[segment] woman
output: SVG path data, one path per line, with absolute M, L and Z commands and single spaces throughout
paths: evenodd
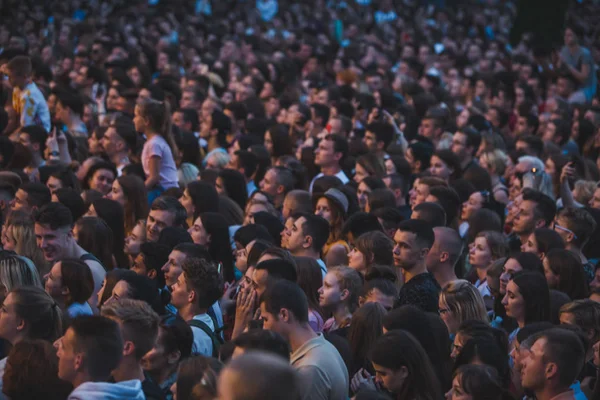
M 275 165 L 278 158 L 285 155 L 294 155 L 292 139 L 291 141 L 288 129 L 286 125 L 279 124 L 271 127 L 266 131 L 264 138 L 264 145 L 268 152 L 271 159 L 271 164 Z
M 22 210 L 13 210 L 9 215 L 2 230 L 2 236 L 1 241 L 4 250 L 13 251 L 19 255 L 27 258 L 31 260 L 37 268 L 40 275 L 46 273 L 48 269 L 48 265 L 39 247 L 37 246 L 34 229 L 34 223 L 31 215 Z
M 342 230 L 348 209 L 348 199 L 344 193 L 337 189 L 333 188 L 323 194 L 317 197 L 314 212 L 317 215 L 325 219 L 329 223 L 330 229 L 329 237 L 322 250 L 322 255 L 327 266 L 332 266 L 342 265 L 347 263 L 347 255 L 350 249 L 348 243 L 343 239 Z
M 364 276 L 367 274 L 373 265 L 393 265 L 393 251 L 394 243 L 388 236 L 381 232 L 377 231 L 371 231 L 363 234 L 356 239 L 354 243 L 354 248 L 350 251 L 348 265 L 359 272 Z
M 500 291 L 504 296 L 509 281 L 516 273 L 524 270 L 538 272 L 543 274 L 543 265 L 539 257 L 531 253 L 517 253 L 507 258 L 502 270 L 500 277 Z
M 360 209 L 360 211 L 365 211 L 366 206 L 368 201 L 368 194 L 374 190 L 380 188 L 386 188 L 385 183 L 379 178 L 369 176 L 365 178 L 359 183 L 357 191 L 357 198 Z
M 506 340 L 493 335 L 478 335 L 467 340 L 464 344 L 459 354 L 457 355 L 454 366 L 457 369 L 466 365 L 488 365 L 494 368 L 499 373 L 501 384 L 503 387 L 508 389 L 511 377 L 511 372 L 509 364 L 509 352 L 507 348 Z
M 348 331 L 348 341 L 352 356 L 352 368 L 350 372 L 350 378 L 357 374 L 361 374 L 363 369 L 367 371 L 371 375 L 375 373 L 367 356 L 369 349 L 371 349 L 375 341 L 382 335 L 383 329 L 383 319 L 386 313 L 385 309 L 381 304 L 374 302 L 365 304 L 354 312 L 352 319 L 352 323 Z
M 112 189 L 105 197 L 118 203 L 124 208 L 125 230 L 125 234 L 129 235 L 134 228 L 138 220 L 142 219 L 146 219 L 149 211 L 146 189 L 144 185 L 144 181 L 140 178 L 134 175 L 125 175 L 118 178 L 113 182 Z
M 376 177 L 382 179 L 386 174 L 386 167 L 381 157 L 375 153 L 367 153 L 357 158 L 355 168 L 355 174 L 353 179 L 356 183 L 360 183 L 364 178 L 371 176 Z
M 222 272 L 226 282 L 231 282 L 235 280 L 232 251 L 229 236 L 229 231 L 227 223 L 223 216 L 219 214 L 210 212 L 200 214 L 188 231 L 192 237 L 193 242 L 207 247 L 212 258 L 215 262 L 219 264 L 219 268 Z
M 7 255 L 0 258 L 0 304 L 3 302 L 7 295 L 13 288 L 21 286 L 31 286 L 41 288 L 42 284 L 39 274 L 34 264 L 29 259 L 16 255 Z
M 171 390 L 174 400 L 198 399 L 205 400 L 210 400 L 216 398 L 217 394 L 217 380 L 223 366 L 221 362 L 215 359 L 198 355 L 184 360 L 180 365 L 177 374 L 177 381 L 171 386 Z
M 91 166 L 87 172 L 82 182 L 82 189 L 86 190 L 89 189 L 95 190 L 99 192 L 103 195 L 107 195 L 111 191 L 113 182 L 117 176 L 117 171 L 113 164 L 105 161 L 100 161 Z
M 179 201 L 186 210 L 187 214 L 187 220 L 188 226 L 192 226 L 195 219 L 197 218 L 199 214 L 206 212 L 218 212 L 219 208 L 219 196 L 214 185 L 203 181 L 195 181 L 189 183 L 179 199 Z
M 431 162 L 429 170 L 432 175 L 442 179 L 447 182 L 452 181 L 459 178 L 461 174 L 461 168 L 460 161 L 456 155 L 450 150 L 439 150 L 433 154 L 431 158 Z
M 554 249 L 549 251 L 543 261 L 544 272 L 549 288 L 558 290 L 568 295 L 571 300 L 577 300 L 587 298 L 589 294 L 588 287 L 583 266 L 579 258 L 573 252 L 563 249 Z
M 487 271 L 494 261 L 507 256 L 509 252 L 508 245 L 505 238 L 501 233 L 494 231 L 483 231 L 478 234 L 469 251 L 469 262 L 473 268 L 474 273 L 472 277 L 474 283 L 486 303 L 486 308 L 491 309 L 493 305 L 493 299 L 487 281 Z
M 552 229 L 546 228 L 537 228 L 530 235 L 527 241 L 521 247 L 521 251 L 532 253 L 538 256 L 543 261 L 550 250 L 557 249 L 565 249 L 565 244 L 561 236 L 557 232 Z
M 453 338 L 459 327 L 464 321 L 473 320 L 478 320 L 486 323 L 488 319 L 485 304 L 482 296 L 475 286 L 465 280 L 455 280 L 448 283 L 443 287 L 439 297 L 439 312 L 440 316 L 446 325 L 450 334 L 451 338 Z
M 60 168 L 50 173 L 48 180 L 46 181 L 46 185 L 53 194 L 57 189 L 66 188 L 70 188 L 80 192 L 81 190 L 80 184 L 77 177 L 71 169 L 67 167 L 60 167 Z
M 140 252 L 140 248 L 141 244 L 146 242 L 146 219 L 141 219 L 143 220 L 138 220 L 135 226 L 129 235 L 125 239 L 124 248 L 124 252 L 128 258 L 128 266 L 133 265 L 133 262 L 137 256 Z
M 56 303 L 41 287 L 27 286 L 13 288 L 7 295 L 0 309 L 0 337 L 14 346 L 24 340 L 34 340 L 39 339 L 52 343 L 63 335 L 62 312 Z M 7 359 L 0 360 L 0 375 L 4 375 Z
M 506 388 L 504 388 L 497 371 L 494 367 L 487 365 L 466 364 L 457 369 L 454 375 L 451 391 L 446 394 L 447 400 L 474 400 L 478 399 L 499 400 L 512 400 L 513 398 Z
M 113 290 L 118 281 L 122 280 L 125 275 L 135 275 L 135 272 L 127 269 L 115 269 L 107 272 L 103 281 L 100 289 L 97 294 L 97 307 L 100 308 L 112 295 Z
M 161 318 L 157 340 L 153 348 L 142 358 L 141 363 L 142 367 L 152 381 L 161 388 L 166 400 L 172 400 L 175 394 L 170 390 L 177 379 L 177 371 L 181 362 L 185 360 L 191 355 L 193 340 L 193 333 L 189 325 L 179 316 L 168 315 Z
M 469 225 L 468 221 L 477 211 L 484 208 L 489 209 L 493 207 L 490 200 L 490 193 L 486 191 L 474 191 L 469 197 L 467 201 L 462 203 L 460 219 L 462 222 L 459 228 L 459 232 L 461 235 L 461 237 L 465 237 L 469 229 Z
M 506 315 L 512 318 L 516 321 L 518 326 L 509 336 L 509 343 L 512 343 L 519 329 L 530 323 L 548 321 L 550 320 L 550 295 L 548 285 L 544 276 L 538 272 L 528 271 L 517 272 L 508 283 L 506 289 L 506 293 L 502 301 L 506 311 Z
M 103 198 L 102 199 L 98 199 L 93 202 L 87 214 L 89 216 L 98 217 L 104 220 L 110 228 L 112 232 L 113 242 L 112 252 L 116 262 L 116 267 L 122 267 L 128 265 L 128 260 L 124 253 L 125 225 L 125 216 L 123 206 L 116 201 Z
M 479 158 L 481 167 L 485 169 L 490 176 L 493 196 L 496 201 L 503 204 L 507 204 L 509 200 L 509 193 L 508 189 L 504 184 L 501 179 L 504 174 L 510 159 L 509 158 L 504 151 L 497 149 L 483 153 Z
M 216 189 L 218 194 L 227 196 L 233 200 L 239 205 L 241 209 L 245 208 L 248 198 L 246 182 L 244 175 L 237 170 L 229 169 L 224 169 L 220 171 L 216 181 Z
M 93 277 L 90 268 L 82 261 L 78 259 L 64 259 L 55 263 L 50 272 L 44 277 L 45 281 L 45 290 L 57 303 L 61 309 L 71 318 L 83 315 L 92 315 L 93 313 L 88 301 L 92 295 L 94 290 L 94 286 Z
M 305 257 L 293 257 L 296 263 L 297 275 L 297 283 L 304 292 L 306 294 L 309 306 L 308 320 L 310 325 L 314 332 L 318 333 L 322 332 L 324 321 L 323 316 L 323 312 L 319 304 L 319 289 L 323 283 L 323 278 L 320 265 L 313 258 Z
M 183 187 L 196 180 L 199 173 L 198 167 L 202 164 L 202 159 L 200 146 L 198 140 L 194 134 L 190 132 L 181 132 L 181 134 L 176 136 L 177 145 L 179 150 L 179 156 L 177 161 L 178 167 L 177 172 L 179 185 Z
M 441 398 L 440 385 L 428 357 L 420 343 L 409 333 L 402 330 L 387 332 L 375 342 L 370 352 L 370 356 L 376 375 L 375 380 L 382 386 L 393 394 L 395 399 L 434 400 Z
M 73 231 L 74 237 L 78 244 L 85 250 L 95 256 L 99 260 L 106 270 L 111 270 L 116 267 L 112 251 L 113 247 L 113 232 L 104 220 L 97 217 L 81 217 L 75 224 Z M 130 264 L 126 264 L 122 266 L 127 266 Z

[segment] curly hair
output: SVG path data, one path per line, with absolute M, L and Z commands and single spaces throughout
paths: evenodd
M 183 273 L 186 281 L 186 287 L 188 291 L 195 290 L 198 299 L 197 302 L 199 307 L 204 308 L 208 308 L 220 298 L 223 292 L 224 283 L 221 275 L 214 264 L 208 260 L 196 258 L 187 258 L 184 262 L 182 266 Z

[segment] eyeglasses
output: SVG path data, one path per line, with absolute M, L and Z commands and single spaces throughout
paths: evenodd
M 567 228 L 560 225 L 558 225 L 555 221 L 554 226 L 554 230 L 556 231 L 557 229 L 568 233 L 572 234 L 575 239 L 578 239 L 578 236 L 571 230 Z

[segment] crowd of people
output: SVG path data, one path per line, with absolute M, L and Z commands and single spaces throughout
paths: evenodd
M 592 0 L 573 1 L 563 19 L 560 43 L 547 43 L 531 31 L 511 40 L 520 8 L 514 2 L 494 0 L 432 1 L 353 0 L 339 1 L 218 0 L 80 1 L 3 3 L 0 30 L 0 227 L 0 399 L 301 400 L 417 400 L 600 399 L 600 121 L 598 8 Z

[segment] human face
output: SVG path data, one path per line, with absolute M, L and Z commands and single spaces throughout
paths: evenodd
M 0 307 L 0 338 L 4 339 L 13 344 L 24 327 L 24 321 L 16 314 L 15 303 L 16 300 L 11 293 L 9 293 Z
M 267 310 L 263 301 L 260 306 L 261 314 L 261 318 L 263 321 L 263 329 L 268 330 L 282 334 L 284 333 L 284 322 L 280 320 L 279 315 L 275 315 L 267 311 Z
M 500 277 L 500 292 L 503 296 L 506 292 L 508 283 L 516 273 L 523 270 L 522 266 L 518 262 L 515 258 L 509 258 L 506 262 L 502 270 Z
M 451 389 L 446 395 L 446 400 L 473 400 L 473 397 L 465 392 L 461 385 L 460 380 L 460 376 L 456 376 L 453 380 Z
M 240 289 L 243 290 L 248 290 L 253 287 L 252 286 L 252 277 L 254 273 L 255 269 L 253 266 L 249 266 L 244 275 L 240 281 Z
M 17 242 L 12 233 L 12 227 L 10 226 L 3 226 L 2 229 L 1 241 L 2 243 L 3 249 L 9 251 L 15 251 L 17 246 Z
M 235 245 L 236 245 L 236 249 L 234 250 L 235 264 L 236 268 L 243 272 L 247 269 L 247 252 L 245 247 L 240 244 L 241 243 L 236 242 Z
M 474 242 L 470 249 L 469 254 L 469 263 L 477 268 L 487 268 L 493 260 L 490 248 L 485 237 L 477 237 Z
M 200 217 L 195 220 L 193 225 L 188 231 L 192 237 L 194 243 L 199 244 L 205 246 L 209 244 L 211 239 L 211 235 L 207 233 L 206 229 L 203 225 L 201 218 Z
M 451 358 L 455 360 L 458 356 L 462 350 L 465 344 L 468 340 L 468 338 L 463 337 L 463 334 L 459 333 L 458 332 L 455 336 L 454 340 L 452 345 Z
M 435 139 L 435 129 L 434 124 L 432 119 L 423 119 L 420 126 L 419 130 L 421 135 L 430 139 Z
M 519 327 L 523 325 L 525 320 L 525 301 L 522 295 L 518 286 L 513 282 L 515 281 L 510 280 L 507 285 L 506 289 L 506 293 L 502 301 L 506 311 L 507 316 L 511 317 L 519 323 Z
M 364 211 L 367 205 L 368 199 L 368 195 L 372 190 L 368 187 L 366 183 L 362 182 L 358 185 L 357 196 L 358 202 L 362 212 L 363 211 Z
M 348 290 L 341 290 L 338 279 L 335 274 L 330 272 L 326 274 L 325 278 L 323 280 L 323 286 L 319 290 L 319 303 L 321 307 L 325 307 L 331 309 L 333 309 L 343 302 L 348 295 Z
M 253 224 L 254 224 L 254 214 L 255 214 L 262 211 L 267 211 L 267 207 L 263 204 L 259 203 L 256 203 L 252 204 L 248 207 L 244 221 L 244 225 Z
M 461 321 L 457 317 L 453 311 L 452 312 L 440 294 L 438 304 L 440 317 L 445 323 L 450 334 L 455 334 L 459 326 Z
M 521 246 L 521 251 L 524 252 L 528 252 L 536 254 L 538 254 L 538 246 L 536 238 L 534 233 L 531 233 L 528 238 L 526 242 Z
M 349 260 L 348 265 L 352 268 L 364 275 L 367 269 L 367 261 L 365 256 L 358 248 L 354 247 L 349 254 Z
M 15 195 L 15 197 L 11 202 L 11 210 L 29 210 L 30 208 L 28 201 L 28 193 L 21 189 L 18 189 Z
M 45 289 L 48 294 L 52 297 L 56 299 L 62 299 L 65 294 L 62 282 L 61 262 L 56 262 L 52 268 L 49 273 L 44 276 L 45 282 Z
M 373 288 L 364 298 L 363 304 L 372 303 L 379 303 L 388 311 L 392 310 L 394 305 L 395 297 L 383 294 L 378 288 Z
M 99 169 L 101 170 L 96 171 L 90 180 L 89 184 L 90 188 L 98 191 L 105 195 L 111 191 L 113 182 L 116 179 L 112 171 L 103 169 Z
M 376 134 L 370 131 L 366 131 L 366 132 L 363 138 L 363 142 L 369 151 L 377 151 L 378 149 L 378 144 Z
M 170 364 L 175 364 L 179 361 L 179 357 L 175 354 L 171 354 L 167 353 L 164 344 L 164 338 L 166 333 L 162 327 L 159 327 L 158 335 L 154 347 L 149 352 L 145 354 L 141 360 L 141 365 L 144 371 L 160 373 L 166 370 L 170 367 Z
M 451 151 L 455 154 L 461 159 L 469 155 L 467 151 L 467 137 L 464 133 L 460 132 L 456 132 L 454 135 L 452 140 Z
M 600 268 L 597 268 L 595 274 L 594 279 L 590 283 L 590 287 L 591 289 L 595 289 L 600 287 Z
M 126 237 L 124 245 L 124 252 L 129 255 L 135 257 L 140 251 L 140 245 L 145 242 L 145 236 L 146 238 L 144 226 L 141 222 L 135 225 L 135 226 L 130 235 Z
M 548 258 L 544 258 L 543 261 L 544 274 L 546 278 L 548 285 L 550 289 L 554 289 L 558 288 L 560 281 L 560 277 L 559 275 L 554 273 L 550 267 L 549 263 Z
M 36 223 L 34 229 L 36 238 L 36 242 L 39 248 L 41 249 L 46 261 L 53 262 L 63 258 L 65 252 L 72 240 L 72 232 L 70 228 L 60 228 L 53 231 L 49 226 L 41 225 Z
M 173 250 L 170 254 L 167 261 L 161 270 L 164 273 L 166 285 L 170 287 L 175 284 L 182 272 L 182 265 L 186 258 L 186 254 L 177 250 Z
M 535 209 L 535 203 L 528 200 L 522 201 L 517 213 L 515 216 L 513 223 L 513 232 L 519 235 L 524 234 L 529 234 L 537 228 L 542 226 L 541 221 L 537 220 L 534 213 Z
M 193 300 L 193 296 L 191 291 L 188 291 L 185 275 L 184 273 L 181 273 L 175 283 L 171 288 L 171 303 L 175 308 L 180 309 L 184 307 Z
M 123 206 L 124 207 L 126 202 L 126 198 L 123 190 L 118 180 L 114 180 L 113 184 L 112 185 L 112 189 L 105 197 L 112 200 L 117 202 Z
M 367 171 L 361 164 L 357 163 L 355 167 L 355 174 L 353 178 L 353 179 L 356 183 L 360 183 L 362 180 L 370 175 Z
M 147 118 L 143 117 L 142 114 L 141 110 L 139 106 L 134 107 L 134 122 L 135 128 L 137 132 L 142 132 L 142 133 L 146 131 L 147 123 Z
M 597 188 L 594 193 L 593 197 L 590 199 L 589 206 L 592 208 L 596 209 L 600 209 L 600 188 Z
M 466 221 L 477 211 L 482 208 L 484 203 L 484 199 L 483 195 L 479 192 L 473 192 L 470 196 L 467 202 L 464 202 L 461 213 L 461 219 Z
M 379 365 L 375 363 L 372 363 L 374 369 L 376 373 L 375 380 L 382 386 L 389 391 L 393 393 L 400 393 L 406 377 L 407 376 L 406 367 L 402 367 L 398 370 L 393 370 Z
M 154 242 L 158 241 L 160 233 L 164 228 L 169 227 L 174 225 L 175 216 L 172 212 L 165 210 L 151 210 L 148 216 L 146 226 L 146 238 L 148 242 Z
M 448 181 L 451 175 L 453 174 L 454 170 L 449 167 L 445 162 L 435 155 L 431 156 L 431 162 L 430 171 L 432 175 Z
M 193 216 L 195 212 L 195 207 L 193 203 L 193 201 L 189 193 L 188 189 L 185 189 L 183 194 L 179 199 L 180 204 L 184 207 L 188 216 L 189 217 Z
M 341 153 L 336 153 L 334 149 L 334 142 L 330 140 L 322 140 L 319 144 L 318 148 L 315 151 L 315 165 L 322 167 L 326 167 L 338 164 L 341 157 Z
M 530 350 L 521 361 L 522 366 L 521 383 L 523 388 L 533 392 L 536 389 L 543 387 L 546 381 L 546 361 L 545 363 L 544 358 L 546 339 L 544 338 L 540 338 L 533 344 Z
M 267 286 L 269 282 L 269 273 L 265 270 L 259 270 L 255 269 L 252 276 L 252 286 L 254 287 L 259 298 L 267 290 Z M 261 259 L 259 262 L 266 261 Z
M 58 368 L 58 377 L 62 380 L 69 382 L 74 382 L 76 374 L 82 362 L 81 355 L 75 352 L 74 343 L 75 345 L 75 332 L 70 328 L 68 328 L 64 336 L 60 338 L 56 341 L 55 346 L 57 348 Z
M 139 253 L 135 258 L 133 263 L 130 269 L 134 272 L 139 275 L 145 276 L 148 274 L 148 270 L 145 263 L 145 259 L 143 254 Z
M 430 188 L 428 185 L 419 183 L 416 186 L 415 194 L 413 203 L 411 204 L 413 209 L 414 209 L 414 207 L 422 203 L 426 202 L 426 198 L 428 197 L 430 192 Z
M 50 176 L 47 181 L 46 184 L 47 188 L 49 189 L 51 193 L 53 193 L 57 190 L 63 187 L 62 183 L 63 182 L 56 178 L 57 177 Z
M 105 133 L 101 140 L 101 145 L 104 150 L 109 157 L 116 155 L 120 151 L 124 151 L 124 143 L 122 138 L 118 134 L 116 128 L 110 126 Z
M 421 248 L 417 245 L 416 235 L 414 233 L 405 231 L 397 230 L 394 236 L 395 245 L 393 249 L 393 257 L 395 266 L 403 269 L 409 271 L 415 267 L 419 262 L 423 260 L 425 254 Z
M 100 154 L 104 151 L 101 140 L 98 140 L 98 139 L 95 133 L 93 133 L 88 137 L 88 142 L 89 152 L 94 155 Z
M 331 208 L 329 204 L 329 202 L 326 197 L 321 197 L 318 201 L 315 207 L 315 215 L 316 215 L 320 216 L 326 220 L 331 224 L 333 218 Z
M 114 301 L 118 301 L 120 299 L 126 299 L 130 297 L 129 292 L 129 287 L 128 283 L 122 280 L 117 282 L 113 288 L 111 296 L 106 300 L 105 304 L 107 304 Z
M 397 172 L 396 167 L 392 160 L 391 159 L 387 159 L 386 161 L 385 159 L 386 174 L 389 175 L 393 174 Z
M 268 130 L 265 134 L 264 139 L 264 145 L 270 155 L 272 156 L 273 152 L 273 142 L 272 137 L 269 131 Z
M 274 169 L 269 169 L 262 180 L 259 185 L 260 186 L 260 190 L 268 194 L 273 197 L 277 196 L 281 192 L 280 187 L 277 183 L 277 175 Z
M 294 221 L 292 227 L 288 232 L 287 241 L 287 249 L 293 254 L 304 249 L 307 245 L 306 238 L 303 232 L 303 226 L 306 220 L 303 216 Z

